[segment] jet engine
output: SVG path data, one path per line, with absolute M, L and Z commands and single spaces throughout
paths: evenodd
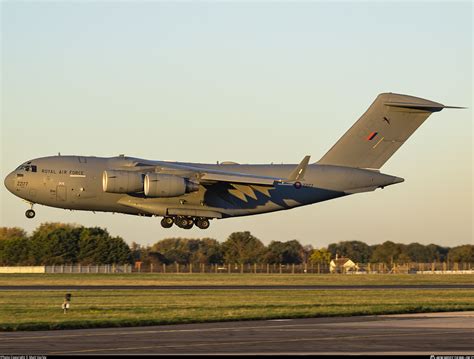
M 126 193 L 143 192 L 143 175 L 144 174 L 130 171 L 114 170 L 107 170 L 103 172 L 103 191 L 111 193 Z
M 186 193 L 194 192 L 199 190 L 199 185 L 184 178 L 179 176 L 164 174 L 153 173 L 149 173 L 145 175 L 144 182 L 144 190 L 145 196 L 150 197 L 174 197 L 183 195 Z

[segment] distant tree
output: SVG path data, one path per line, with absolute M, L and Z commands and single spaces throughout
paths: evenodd
M 332 254 L 325 248 L 320 248 L 322 249 L 314 249 L 310 257 L 310 261 L 315 264 L 322 264 L 327 265 L 330 263 Z
M 77 258 L 78 262 L 85 265 L 94 264 L 124 264 L 132 262 L 132 253 L 129 247 L 121 237 L 111 237 L 107 230 L 97 227 L 90 228 L 81 228 L 80 233 L 80 238 L 78 242 L 78 253 Z
M 113 237 L 108 237 L 108 249 L 109 247 L 108 255 L 106 261 L 107 264 L 127 264 L 132 263 L 132 257 L 131 252 L 129 247 L 124 240 L 124 239 L 118 236 Z
M 39 226 L 41 227 L 34 231 L 31 240 L 31 251 L 36 265 L 52 265 L 71 264 L 76 263 L 78 253 L 80 229 L 70 226 Z
M 397 263 L 399 260 L 400 254 L 402 253 L 403 245 L 395 243 L 390 241 L 387 241 L 381 244 L 373 246 L 373 251 L 371 256 L 370 261 L 376 263 L 384 263 L 388 264 Z
M 331 254 L 333 258 L 337 255 L 340 257 L 345 257 L 350 258 L 353 262 L 358 263 L 368 263 L 372 254 L 372 250 L 370 246 L 363 242 L 359 241 L 342 241 L 337 244 L 333 243 L 328 246 L 328 250 Z
M 34 264 L 34 260 L 31 256 L 30 240 L 25 230 L 18 227 L 0 227 L 0 266 L 23 265 L 30 265 Z
M 0 266 L 32 265 L 36 264 L 33 257 L 32 259 L 31 252 L 31 242 L 28 238 L 14 237 L 13 238 L 7 239 L 0 241 Z
M 40 224 L 34 231 L 32 235 L 33 236 L 37 235 L 38 236 L 42 236 L 46 235 L 56 229 L 61 228 L 71 229 L 78 228 L 84 228 L 81 226 L 77 226 L 79 225 L 74 224 L 55 222 L 45 222 Z
M 272 241 L 267 248 L 265 253 L 264 260 L 266 263 L 273 264 L 277 264 L 282 263 L 283 254 L 282 254 L 284 250 L 283 242 L 277 241 Z
M 436 261 L 438 262 L 442 262 L 446 261 L 448 252 L 449 252 L 449 248 L 447 247 L 443 247 L 438 245 L 432 244 L 428 244 L 430 245 L 426 246 L 430 254 L 430 262 Z
M 210 238 L 204 238 L 199 241 L 197 250 L 192 253 L 191 260 L 193 263 L 210 264 L 218 264 L 223 263 L 223 253 L 221 245 L 217 240 Z
M 15 239 L 26 239 L 29 237 L 28 236 L 25 230 L 21 228 L 17 227 L 0 227 L 0 241 L 4 240 Z
M 408 261 L 422 263 L 426 263 L 430 262 L 434 260 L 432 251 L 428 247 L 418 243 L 410 243 L 402 248 L 402 252 L 408 259 Z
M 247 231 L 243 232 L 233 232 L 222 245 L 225 261 L 228 263 L 235 263 L 242 264 L 263 262 L 265 251 L 265 247 L 262 242 Z
M 169 250 L 164 253 L 162 253 L 164 256 L 166 260 L 166 264 L 174 263 L 185 264 L 189 263 L 190 261 L 191 253 L 190 253 L 185 250 L 177 248 L 174 248 Z
M 169 238 L 158 241 L 151 248 L 151 253 L 153 253 L 154 258 L 165 264 L 177 263 L 184 264 L 192 263 L 209 264 L 222 263 L 223 259 L 222 249 L 221 246 L 217 240 L 209 238 L 199 239 L 177 238 Z
M 303 263 L 305 263 L 309 262 L 314 249 L 312 245 L 303 245 L 301 255 Z
M 450 249 L 448 254 L 449 256 L 449 261 L 452 263 L 458 262 L 459 263 L 474 263 L 474 245 L 467 244 L 469 245 L 463 245 L 455 247 Z
M 188 246 L 189 240 L 185 238 L 167 238 L 162 240 L 161 240 L 154 244 L 151 249 L 152 252 L 160 253 L 163 257 L 164 263 L 169 264 L 173 263 L 186 264 L 190 262 L 191 254 L 190 247 Z
M 108 253 L 108 247 L 105 243 L 110 236 L 107 230 L 97 227 L 93 227 L 89 228 L 82 228 L 80 234 L 79 247 L 77 259 L 78 262 L 84 265 L 99 264 L 105 264 L 107 259 Z
M 166 258 L 164 255 L 159 252 L 158 252 L 151 250 L 151 246 L 146 255 L 142 260 L 145 265 L 149 265 L 151 264 L 155 265 L 168 264 L 170 263 Z
M 302 263 L 302 254 L 304 250 L 302 245 L 296 240 L 286 242 L 274 241 L 273 240 L 267 248 L 267 252 L 265 256 L 265 262 L 272 264 L 298 264 Z

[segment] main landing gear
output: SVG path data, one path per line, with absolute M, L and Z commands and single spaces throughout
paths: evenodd
M 191 229 L 195 225 L 201 229 L 205 229 L 209 228 L 210 224 L 209 219 L 202 217 L 195 218 L 193 217 L 178 216 L 176 217 L 164 217 L 161 221 L 162 227 L 166 228 L 170 228 L 174 224 L 181 228 L 186 229 Z

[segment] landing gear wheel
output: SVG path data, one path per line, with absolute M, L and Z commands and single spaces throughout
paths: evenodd
M 190 229 L 192 228 L 194 224 L 194 220 L 192 218 L 189 218 L 185 219 L 186 223 L 182 228 L 186 229 Z
M 164 228 L 171 228 L 174 223 L 174 222 L 173 218 L 169 217 L 164 217 L 161 221 L 161 226 Z
M 185 227 L 187 224 L 187 219 L 184 217 L 178 217 L 175 219 L 175 223 L 178 227 L 182 228 L 186 228 Z
M 206 218 L 200 218 L 196 220 L 196 226 L 200 228 L 201 229 L 205 229 L 209 228 L 210 224 L 209 220 Z
M 31 219 L 35 217 L 35 211 L 31 209 L 30 209 L 26 211 L 25 214 L 27 218 Z

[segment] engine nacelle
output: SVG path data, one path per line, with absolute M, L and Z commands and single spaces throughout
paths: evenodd
M 185 178 L 173 175 L 153 173 L 149 173 L 145 175 L 144 182 L 144 192 L 145 196 L 150 197 L 175 197 L 183 195 L 191 192 L 198 191 L 199 185 L 195 183 L 189 181 Z
M 130 171 L 114 170 L 107 170 L 103 172 L 103 191 L 111 193 L 129 193 L 142 192 L 144 187 L 143 180 L 143 175 L 144 174 Z

